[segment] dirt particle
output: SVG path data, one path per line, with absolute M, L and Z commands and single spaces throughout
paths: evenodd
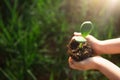
M 79 44 L 81 44 L 77 42 L 73 39 L 74 40 L 71 40 L 67 46 L 68 48 L 68 53 L 70 57 L 71 55 L 72 59 L 74 59 L 76 61 L 81 61 L 85 59 L 93 56 L 94 54 L 93 55 L 93 51 L 92 47 L 87 43 L 89 42 L 81 43 L 83 44 L 81 48 L 79 48 Z

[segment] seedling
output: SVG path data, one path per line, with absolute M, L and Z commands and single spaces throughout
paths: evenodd
M 94 56 L 94 52 L 92 48 L 88 43 L 86 39 L 86 36 L 89 35 L 93 28 L 93 24 L 89 21 L 86 21 L 82 23 L 80 27 L 81 36 L 75 36 L 74 39 L 70 40 L 68 46 L 68 53 L 72 58 L 73 59 L 76 61 L 80 61 L 88 58 Z
M 86 21 L 82 23 L 80 27 L 80 31 L 82 36 L 79 36 L 75 37 L 75 40 L 80 43 L 79 46 L 79 48 L 82 48 L 83 43 L 87 42 L 86 41 L 86 39 L 85 39 L 87 35 L 89 35 L 91 32 L 93 28 L 93 25 L 91 21 Z

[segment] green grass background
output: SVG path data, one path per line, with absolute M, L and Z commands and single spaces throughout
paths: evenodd
M 87 20 L 91 20 L 93 23 L 95 28 L 91 34 L 95 36 L 97 38 L 101 40 L 107 39 L 114 38 L 119 36 L 119 27 L 114 27 L 120 25 L 116 23 L 119 19 L 119 16 L 115 17 L 116 16 L 110 16 L 103 25 L 101 19 L 98 19 L 105 14 L 104 7 L 104 6 L 97 13 L 96 12 L 91 10 L 87 5 L 87 1 L 86 0 L 82 1 L 81 6 L 81 11 L 79 15 L 75 16 L 77 14 L 72 14 L 70 10 L 70 5 L 66 6 L 63 5 L 66 5 L 63 0 L 1 0 L 0 3 L 0 80 L 107 80 L 107 78 L 103 75 L 100 72 L 91 70 L 89 71 L 79 71 L 70 69 L 67 60 L 68 58 L 66 44 L 67 46 L 68 42 L 72 36 L 74 31 L 79 31 L 79 27 L 82 22 Z M 119 66 L 120 65 L 119 61 L 119 54 L 117 57 L 114 55 L 102 55 L 106 58 L 112 61 L 118 65 Z M 76 12 L 73 9 L 72 12 Z M 93 7 L 92 5 L 91 8 Z

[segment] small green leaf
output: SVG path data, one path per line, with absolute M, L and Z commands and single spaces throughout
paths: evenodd
M 85 36 L 89 35 L 93 28 L 93 25 L 91 21 L 86 21 L 82 23 L 80 29 L 80 31 L 83 37 L 87 37 Z
M 86 39 L 84 37 L 80 36 L 76 36 L 74 39 L 78 42 L 82 42 L 80 43 L 86 42 Z

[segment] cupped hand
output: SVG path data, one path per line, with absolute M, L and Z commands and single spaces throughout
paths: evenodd
M 95 57 L 91 57 L 82 61 L 78 62 L 74 61 L 70 56 L 68 60 L 69 65 L 72 69 L 81 70 L 86 70 L 93 69 L 97 69 L 97 64 L 100 60 L 102 57 L 98 56 L 93 56 Z
M 88 35 L 86 38 L 86 39 L 93 49 L 95 54 L 98 55 L 103 53 L 101 49 L 102 45 L 101 42 L 103 42 L 97 39 L 91 35 Z M 77 36 L 82 36 L 81 33 L 75 32 L 74 31 L 74 36 L 71 38 L 73 39 Z

